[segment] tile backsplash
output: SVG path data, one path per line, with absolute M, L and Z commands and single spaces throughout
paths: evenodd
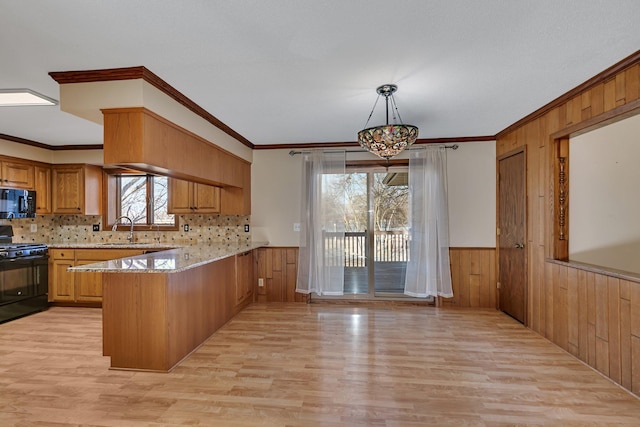
M 0 225 L 12 225 L 14 234 L 13 241 L 17 243 L 47 243 L 52 244 L 126 242 L 129 231 L 120 231 L 102 230 L 102 216 L 68 215 L 39 215 L 35 218 L 23 219 L 0 219 Z M 185 245 L 192 245 L 208 243 L 228 243 L 247 242 L 251 240 L 251 233 L 244 231 L 244 226 L 250 224 L 250 216 L 230 215 L 211 215 L 195 214 L 193 215 L 178 215 L 179 229 L 175 231 L 134 231 L 134 241 L 145 243 L 163 243 Z M 93 232 L 93 224 L 100 224 L 101 231 Z M 184 231 L 184 225 L 188 225 L 189 231 Z

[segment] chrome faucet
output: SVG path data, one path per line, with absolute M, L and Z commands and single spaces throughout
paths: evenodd
M 121 219 L 125 219 L 129 221 L 130 223 L 130 232 L 128 238 L 129 242 L 133 244 L 133 240 L 134 236 L 133 234 L 134 224 L 131 218 L 125 215 L 121 216 L 116 219 L 112 228 L 112 231 L 117 231 L 117 227 L 119 222 Z

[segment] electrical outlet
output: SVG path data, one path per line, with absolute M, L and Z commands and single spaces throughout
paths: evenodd
M 188 224 L 184 224 L 183 227 L 184 232 L 188 232 L 189 230 L 189 226 Z
M 100 224 L 93 224 L 92 228 L 94 232 L 96 232 L 100 231 Z
M 264 285 L 264 280 L 263 278 L 259 278 L 258 281 L 258 287 L 263 287 Z
M 249 232 L 250 228 L 249 224 L 245 224 L 244 227 L 244 232 Z
M 30 227 L 30 232 L 34 233 L 37 232 L 37 224 L 31 224 Z
M 299 224 L 301 223 L 294 223 L 293 226 L 293 231 L 296 232 L 300 232 L 301 225 Z

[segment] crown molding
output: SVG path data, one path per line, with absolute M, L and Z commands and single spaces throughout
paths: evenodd
M 539 118 L 579 94 L 613 77 L 621 71 L 640 63 L 640 49 L 632 54 L 593 77 L 579 85 L 545 105 L 519 120 L 496 134 L 496 139 L 504 136 L 523 126 L 529 122 Z
M 50 145 L 26 139 L 10 135 L 4 134 L 0 134 L 0 139 L 1 139 L 18 143 L 48 150 L 55 151 L 82 150 L 90 150 L 103 149 L 103 146 L 100 144 L 91 145 L 93 144 L 77 145 L 62 145 L 58 146 L 54 145 Z

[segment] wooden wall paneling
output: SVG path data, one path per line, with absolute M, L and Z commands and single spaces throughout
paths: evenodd
M 632 384 L 632 367 L 631 326 L 631 304 L 629 299 L 620 298 L 620 317 L 619 321 L 620 329 L 620 369 L 621 377 L 620 384 L 626 389 L 631 390 Z
M 529 315 L 530 319 L 528 327 L 537 332 L 540 333 L 540 300 L 541 296 L 539 279 L 539 272 L 538 268 L 539 264 L 537 261 L 539 254 L 539 247 L 536 243 L 530 244 L 531 258 L 531 266 L 528 270 L 530 276 L 528 281 L 530 298 L 530 306 Z
M 554 316 L 554 312 L 553 308 L 554 304 L 554 293 L 553 289 L 554 285 L 553 272 L 553 264 L 549 263 L 545 263 L 544 280 L 544 285 L 545 305 L 546 309 L 544 315 L 545 323 L 544 336 L 553 342 Z
M 588 333 L 589 335 L 588 326 L 589 325 L 588 318 L 588 295 L 587 272 L 583 270 L 577 270 L 577 287 L 578 320 L 577 318 L 578 326 L 578 358 L 588 363 Z
M 495 281 L 493 286 L 491 283 L 491 274 L 490 270 L 491 264 L 491 255 L 494 251 L 487 250 L 479 251 L 480 259 L 480 267 L 479 278 L 480 282 L 479 289 L 479 296 L 478 307 L 495 307 L 492 303 L 491 292 L 492 294 L 492 286 L 495 287 Z
M 609 376 L 609 350 L 608 337 L 609 333 L 608 322 L 608 290 L 606 276 L 595 274 L 595 303 L 596 321 L 595 325 L 596 329 L 596 342 L 595 368 L 607 376 Z
M 630 283 L 630 291 L 629 293 L 631 305 L 634 308 L 631 312 L 631 319 L 630 324 L 631 330 L 631 334 L 636 337 L 640 338 L 640 309 L 638 309 L 640 306 L 640 283 Z
M 590 119 L 592 115 L 591 110 L 591 97 L 592 91 L 584 91 L 581 96 L 581 116 L 580 121 L 584 121 Z
M 460 250 L 453 248 L 449 250 L 451 272 L 452 286 L 453 298 L 443 298 L 442 301 L 443 305 L 453 305 L 460 306 L 460 268 L 459 270 L 460 262 Z
M 595 274 L 595 294 L 596 336 L 608 342 L 609 327 L 608 329 L 608 310 L 609 306 L 608 301 L 608 289 L 606 276 Z
M 490 253 L 489 274 L 490 303 L 489 307 L 497 309 L 498 307 L 498 292 L 496 284 L 497 284 L 497 274 L 496 251 L 492 249 L 488 252 Z
M 562 348 L 568 351 L 568 343 L 567 339 L 568 335 L 568 311 L 567 278 L 567 274 L 568 268 L 555 264 L 554 267 L 554 311 L 554 337 L 553 341 Z
M 609 364 L 609 375 L 616 383 L 621 384 L 621 368 L 620 327 L 620 302 L 619 281 L 617 278 L 607 277 L 608 303 L 608 316 L 607 320 L 608 324 Z
M 640 98 L 640 64 L 636 64 L 625 71 L 626 77 L 626 102 L 631 102 L 636 100 Z
M 459 291 L 460 298 L 458 299 L 460 307 L 470 307 L 470 253 L 467 249 L 460 250 L 459 258 L 460 262 L 459 269 L 459 278 L 460 282 L 458 287 Z
M 569 352 L 573 355 L 577 357 L 579 356 L 579 351 L 580 311 L 578 285 L 578 271 L 573 268 L 567 268 L 567 300 L 568 320 L 567 343 Z
M 297 250 L 292 248 L 284 248 L 285 255 L 283 259 L 285 263 L 285 289 L 284 302 L 296 302 L 296 297 L 295 293 L 297 274 Z
M 632 335 L 631 340 L 631 348 L 632 380 L 631 391 L 637 395 L 640 395 L 640 337 Z
M 624 72 L 616 75 L 615 79 L 615 93 L 616 107 L 624 105 L 626 102 L 626 75 Z
M 264 248 L 260 248 L 255 251 L 255 258 L 256 266 L 254 276 L 254 281 L 256 292 L 255 291 L 256 298 L 256 302 L 266 302 L 266 286 L 258 286 L 258 279 L 263 278 L 263 285 L 266 280 L 267 273 L 266 272 L 266 260 L 267 250 Z
M 604 103 L 604 82 L 596 85 L 590 89 L 591 97 L 591 113 L 592 117 L 596 116 L 605 112 Z
M 612 78 L 604 82 L 604 112 L 611 110 L 615 108 L 617 104 L 616 100 L 617 96 L 616 91 L 616 85 L 615 78 Z
M 587 342 L 588 346 L 587 353 L 587 358 L 586 360 L 589 365 L 595 367 L 596 365 L 596 302 L 595 279 L 595 274 L 592 272 L 587 272 L 586 282 L 587 286 L 587 333 L 588 331 Z

